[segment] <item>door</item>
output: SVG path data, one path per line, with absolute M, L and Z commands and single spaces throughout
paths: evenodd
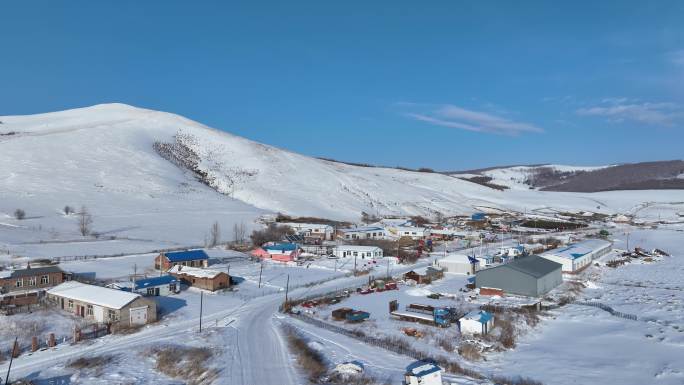
M 133 325 L 142 325 L 147 323 L 147 312 L 148 306 L 143 306 L 145 307 L 131 308 L 130 311 L 130 324 Z

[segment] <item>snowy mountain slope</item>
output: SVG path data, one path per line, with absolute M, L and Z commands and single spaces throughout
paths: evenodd
M 223 239 L 230 239 L 232 223 L 250 223 L 264 211 L 352 220 L 357 220 L 362 210 L 374 214 L 431 215 L 438 211 L 447 215 L 466 214 L 489 207 L 522 211 L 540 209 L 564 211 L 590 210 L 610 213 L 627 211 L 645 202 L 681 201 L 681 191 L 651 191 L 647 193 L 624 191 L 589 194 L 535 191 L 521 188 L 499 191 L 443 174 L 413 172 L 387 168 L 361 167 L 316 159 L 255 142 L 213 129 L 177 115 L 118 104 L 109 104 L 65 111 L 27 116 L 0 116 L 0 216 L 0 244 L 13 244 L 18 252 L 37 255 L 105 253 L 111 251 L 133 251 L 111 243 L 123 239 L 138 244 L 131 249 L 149 250 L 153 247 L 202 244 L 213 221 L 219 221 L 224 229 Z M 94 230 L 111 239 L 88 240 L 87 248 L 82 238 L 77 231 L 75 217 L 59 213 L 66 204 L 77 207 L 87 205 L 95 217 Z M 27 211 L 27 219 L 20 221 L 10 216 L 17 207 Z M 44 248 L 45 241 L 55 243 L 47 252 Z

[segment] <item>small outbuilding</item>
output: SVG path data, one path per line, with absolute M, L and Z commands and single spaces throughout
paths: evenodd
M 176 265 L 169 270 L 168 274 L 175 277 L 183 283 L 200 289 L 212 291 L 220 290 L 230 287 L 230 276 L 226 273 L 221 271 L 191 267 Z
M 494 326 L 494 317 L 491 313 L 481 310 L 474 310 L 459 319 L 460 330 L 462 334 L 475 334 L 486 335 Z
M 146 296 L 166 296 L 180 291 L 180 283 L 178 279 L 171 275 L 166 275 L 162 276 L 136 279 L 134 282 L 117 282 L 107 286 L 111 288 L 127 291 L 131 291 L 131 287 L 135 285 L 133 292 Z
M 176 265 L 194 267 L 201 267 L 205 268 L 208 267 L 209 261 L 209 257 L 204 250 L 199 249 L 195 250 L 191 250 L 168 252 L 161 252 L 155 259 L 155 269 L 166 271 Z
M 442 385 L 441 369 L 435 362 L 429 361 L 417 361 L 406 367 L 405 380 L 405 385 Z
M 561 284 L 562 280 L 561 264 L 549 260 L 538 256 L 528 256 L 518 259 L 516 259 L 508 263 L 481 270 L 476 273 L 476 287 L 481 288 L 486 288 L 499 289 L 503 292 L 532 297 L 539 297 Z
M 461 254 L 451 254 L 437 261 L 437 265 L 442 268 L 445 272 L 459 274 L 471 275 L 476 273 L 480 266 L 478 259 Z

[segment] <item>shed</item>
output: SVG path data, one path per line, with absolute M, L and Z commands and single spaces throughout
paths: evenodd
M 491 313 L 481 310 L 475 310 L 468 313 L 459 319 L 460 330 L 462 334 L 477 334 L 486 335 L 494 326 L 494 317 Z
M 490 268 L 481 270 L 476 273 L 476 287 L 481 288 L 489 288 L 500 289 L 507 293 L 515 294 L 533 297 L 537 297 L 541 296 L 562 283 L 562 279 L 561 264 L 549 260 L 538 256 L 527 256 L 527 257 L 516 259 L 508 263 Z
M 405 385 L 442 385 L 441 369 L 434 361 L 416 361 L 408 366 L 406 369 L 405 378 Z
M 176 265 L 168 271 L 169 274 L 175 277 L 185 284 L 205 290 L 214 291 L 230 287 L 230 277 L 227 273 L 215 270 L 197 268 L 193 267 L 187 267 Z
M 178 279 L 171 275 L 164 275 L 164 276 L 144 278 L 134 280 L 135 288 L 134 292 L 146 296 L 164 296 L 179 292 L 180 287 L 180 283 Z M 130 291 L 131 285 L 126 285 L 126 283 L 120 283 L 116 285 L 120 289 Z
M 451 254 L 437 261 L 437 265 L 444 269 L 447 273 L 452 273 L 470 275 L 475 273 L 479 268 L 479 262 L 478 260 L 462 254 Z

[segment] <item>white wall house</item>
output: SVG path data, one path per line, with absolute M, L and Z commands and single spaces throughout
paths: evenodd
M 494 326 L 494 318 L 491 313 L 481 310 L 474 310 L 459 319 L 460 330 L 462 334 L 477 334 L 486 335 Z
M 334 232 L 334 227 L 330 225 L 323 224 L 303 223 L 294 223 L 289 222 L 285 223 L 280 223 L 281 225 L 285 225 L 290 227 L 295 230 L 299 234 L 305 236 L 310 236 L 319 237 L 325 240 L 333 240 Z
M 437 261 L 437 265 L 442 268 L 445 272 L 452 273 L 469 275 L 473 275 L 480 268 L 480 264 L 478 260 L 474 259 L 462 254 L 451 254 Z
M 441 368 L 432 362 L 421 361 L 417 361 L 407 367 L 407 370 L 405 374 L 405 385 L 442 385 Z
M 548 251 L 540 255 L 540 257 L 562 264 L 562 272 L 571 273 L 581 270 L 592 263 L 592 261 L 609 252 L 612 248 L 612 244 L 607 241 L 596 239 L 589 239 L 563 247 Z
M 341 229 L 340 232 L 341 236 L 346 240 L 369 239 L 386 239 L 388 236 L 388 232 L 384 228 L 377 226 L 365 226 L 363 227 L 357 227 L 353 228 Z
M 340 245 L 335 247 L 333 254 L 339 258 L 351 258 L 356 257 L 362 259 L 377 259 L 383 257 L 383 251 L 381 248 L 374 246 L 343 245 L 342 245 Z
M 399 237 L 409 237 L 413 239 L 422 239 L 428 234 L 429 236 L 429 229 L 426 233 L 426 229 L 421 227 L 411 227 L 399 226 L 397 227 L 393 227 L 392 230 L 395 235 Z

